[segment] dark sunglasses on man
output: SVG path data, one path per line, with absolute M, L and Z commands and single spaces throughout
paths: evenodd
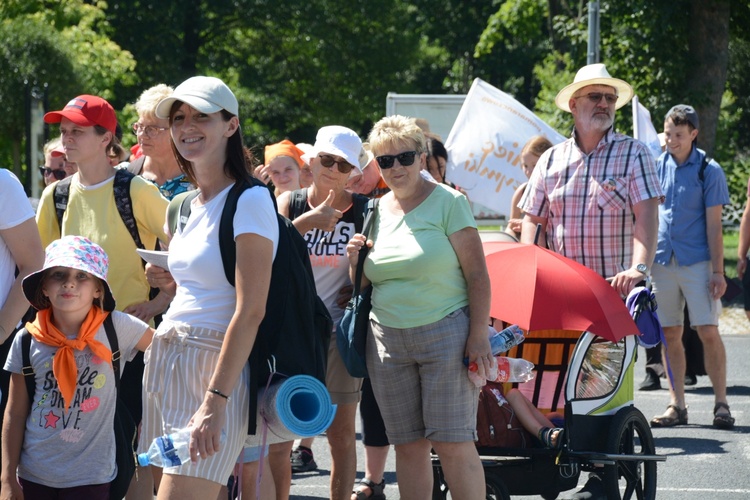
M 354 168 L 354 166 L 345 161 L 341 160 L 336 160 L 333 156 L 322 154 L 317 157 L 324 168 L 331 168 L 336 163 L 339 172 L 343 174 L 347 174 L 351 172 Z
M 405 167 L 413 164 L 416 158 L 417 151 L 407 151 L 409 152 L 404 152 L 397 155 L 385 155 L 377 156 L 376 160 L 378 164 L 381 169 L 391 169 L 394 165 L 394 161 L 398 160 L 399 164 Z
M 46 176 L 53 175 L 56 180 L 61 180 L 65 178 L 67 174 L 64 169 L 52 169 L 48 167 L 42 166 L 38 166 L 39 169 L 42 175 L 42 176 Z

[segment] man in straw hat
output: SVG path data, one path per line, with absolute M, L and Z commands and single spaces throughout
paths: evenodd
M 547 230 L 538 243 L 575 260 L 611 280 L 612 285 L 624 297 L 649 274 L 656 248 L 658 223 L 658 206 L 663 194 L 656 174 L 654 160 L 645 145 L 629 137 L 615 132 L 613 126 L 615 111 L 629 102 L 633 95 L 633 88 L 624 81 L 611 77 L 604 64 L 591 64 L 579 69 L 572 84 L 562 88 L 554 102 L 561 109 L 574 115 L 574 128 L 571 138 L 547 150 L 540 158 L 519 205 L 524 214 L 521 242 L 534 243 L 537 223 Z M 592 474 L 585 487 L 568 498 L 605 498 L 603 484 L 597 474 Z

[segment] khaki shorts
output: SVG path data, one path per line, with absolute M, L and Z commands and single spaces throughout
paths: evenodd
M 684 310 L 686 302 L 690 320 L 692 326 L 718 325 L 719 316 L 721 312 L 721 302 L 712 298 L 708 286 L 712 272 L 711 261 L 700 262 L 689 266 L 678 266 L 673 258 L 666 267 L 655 262 L 652 271 L 653 287 L 658 306 L 657 311 L 662 327 L 681 326 L 684 322 Z
M 336 344 L 336 333 L 334 332 L 331 336 L 329 345 L 326 378 L 326 386 L 329 392 L 333 404 L 355 404 L 360 402 L 363 379 L 352 377 L 348 372 L 344 364 Z
M 389 328 L 371 320 L 367 344 L 367 365 L 372 387 L 384 421 L 389 442 L 393 444 L 406 444 L 423 438 L 440 442 L 463 442 L 476 440 L 476 420 L 479 391 L 467 377 L 467 369 L 463 361 L 469 330 L 468 306 L 453 312 L 440 321 L 419 327 L 403 329 Z

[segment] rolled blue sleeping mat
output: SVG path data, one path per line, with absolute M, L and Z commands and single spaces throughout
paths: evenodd
M 319 435 L 325 431 L 331 424 L 336 412 L 336 405 L 333 405 L 325 385 L 313 377 L 305 375 L 296 375 L 282 380 L 259 392 L 258 419 L 259 424 L 264 418 L 268 426 L 267 443 L 270 444 Z

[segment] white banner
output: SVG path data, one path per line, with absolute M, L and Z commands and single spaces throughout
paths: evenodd
M 528 180 L 522 171 L 520 154 L 523 147 L 532 136 L 543 135 L 555 145 L 566 139 L 508 94 L 477 78 L 475 79 L 450 133 L 445 143 L 446 149 L 450 152 L 446 178 L 466 191 L 470 201 L 479 203 L 502 215 L 508 216 L 512 196 L 517 187 Z
M 648 148 L 654 157 L 654 160 L 658 159 L 662 152 L 661 146 L 657 132 L 651 120 L 650 112 L 640 103 L 637 96 L 633 96 L 633 122 L 634 138 L 644 143 Z

